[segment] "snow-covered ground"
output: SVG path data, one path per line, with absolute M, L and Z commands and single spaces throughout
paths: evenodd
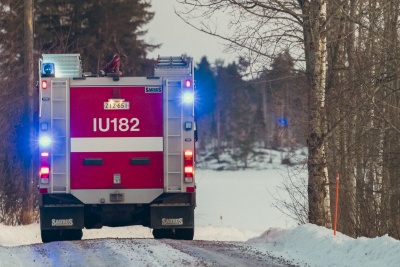
M 296 226 L 296 222 L 284 216 L 273 206 L 274 198 L 270 193 L 274 193 L 277 186 L 281 184 L 285 174 L 274 168 L 262 170 L 230 171 L 219 172 L 208 170 L 198 170 L 196 174 L 197 186 L 196 230 L 195 240 L 236 241 L 242 242 L 247 246 L 259 251 L 276 257 L 285 259 L 300 266 L 400 266 L 400 242 L 387 236 L 372 239 L 366 238 L 353 239 L 338 233 L 334 236 L 333 231 L 310 224 Z M 57 266 L 52 263 L 39 262 L 43 254 L 53 250 L 57 259 L 73 255 L 73 250 L 80 247 L 70 247 L 67 241 L 47 244 L 40 248 L 27 246 L 17 247 L 16 246 L 41 243 L 39 225 L 33 225 L 12 227 L 0 225 L 0 266 Z M 112 228 L 106 227 L 99 230 L 84 230 L 84 239 L 114 238 L 152 238 L 151 231 L 144 227 L 135 226 L 131 227 Z M 152 248 L 151 254 L 162 253 L 161 259 L 165 260 L 166 265 L 158 264 L 158 266 L 165 266 L 174 261 L 175 256 L 183 262 L 190 262 L 189 255 L 169 255 L 166 245 L 157 245 L 158 249 Z M 150 250 L 138 240 L 138 248 L 132 256 L 144 259 L 148 256 Z M 106 246 L 112 248 L 121 253 L 128 249 L 114 239 L 106 241 Z M 79 261 L 68 263 L 73 266 L 79 266 Z M 103 266 L 107 266 L 102 259 Z

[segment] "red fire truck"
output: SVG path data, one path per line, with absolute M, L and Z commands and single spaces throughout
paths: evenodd
M 122 77 L 117 73 L 105 73 L 104 77 L 94 76 L 83 72 L 80 54 L 44 54 L 39 61 L 39 118 L 40 179 L 39 183 L 40 201 L 40 224 L 42 241 L 47 242 L 63 240 L 78 240 L 82 238 L 82 229 L 136 225 L 141 225 L 151 228 L 154 238 L 193 239 L 194 231 L 194 211 L 196 204 L 194 170 L 196 129 L 194 117 L 194 76 L 192 59 L 187 57 L 159 57 L 152 77 Z

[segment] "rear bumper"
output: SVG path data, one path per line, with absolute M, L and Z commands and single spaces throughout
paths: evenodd
M 71 194 L 85 204 L 147 204 L 153 201 L 163 193 L 163 188 L 157 189 L 89 189 L 75 190 L 71 190 Z M 123 198 L 114 198 L 115 194 L 120 194 Z
M 162 193 L 152 201 L 148 198 L 151 203 L 134 202 L 127 203 L 126 198 L 124 202 L 90 203 L 85 203 L 80 200 L 71 194 L 40 194 L 40 205 L 41 229 L 51 230 L 58 229 L 68 229 L 99 228 L 102 226 L 119 226 L 138 225 L 149 226 L 156 229 L 171 228 L 194 228 L 194 211 L 196 204 L 196 200 L 195 193 Z

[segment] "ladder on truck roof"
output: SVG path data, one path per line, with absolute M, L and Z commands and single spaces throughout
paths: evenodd
M 182 142 L 182 134 L 181 125 L 183 125 L 182 109 L 176 102 L 176 95 L 180 94 L 181 86 L 180 81 L 168 80 L 167 79 L 165 89 L 166 89 L 165 96 L 165 100 L 166 104 L 164 108 L 166 116 L 166 121 L 164 127 L 166 141 L 164 145 L 166 159 L 164 168 L 166 179 L 165 188 L 167 192 L 180 192 L 182 188 L 182 174 L 183 165 L 182 153 L 183 149 Z
M 50 101 L 51 107 L 51 120 L 50 124 L 51 130 L 58 140 L 52 144 L 54 153 L 51 153 L 52 168 L 51 192 L 56 193 L 67 193 L 69 190 L 69 127 L 69 97 L 68 93 L 69 85 L 67 78 L 63 79 L 55 79 L 51 81 L 51 97 Z
M 165 187 L 166 192 L 180 192 L 183 188 L 183 158 L 182 153 L 185 148 L 182 125 L 184 124 L 183 107 L 177 102 L 178 96 L 182 94 L 182 85 L 181 87 L 182 80 L 191 77 L 193 80 L 194 71 L 193 69 L 192 58 L 182 56 L 180 57 L 158 57 L 158 61 L 154 70 L 155 75 L 164 78 L 165 94 L 165 100 L 164 112 L 166 115 L 166 122 L 164 126 L 164 132 L 166 133 L 164 146 L 164 152 L 166 158 L 164 168 L 165 176 L 167 177 Z

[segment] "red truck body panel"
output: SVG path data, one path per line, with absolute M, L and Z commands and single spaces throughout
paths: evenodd
M 153 188 L 163 188 L 163 157 L 162 152 L 75 152 L 71 154 L 71 189 L 100 189 L 119 188 L 130 189 Z M 102 166 L 83 166 L 84 158 L 102 158 L 104 162 Z M 150 165 L 130 165 L 130 158 L 150 158 Z M 121 183 L 117 187 L 113 182 L 113 174 L 119 173 L 121 177 Z
M 70 131 L 71 141 L 79 140 L 78 144 L 72 147 L 70 156 L 71 174 L 70 185 L 72 189 L 98 189 L 121 188 L 127 189 L 150 188 L 163 188 L 163 153 L 162 148 L 163 126 L 163 98 L 162 93 L 146 93 L 146 87 L 111 87 L 92 86 L 88 87 L 70 87 Z M 104 109 L 104 103 L 114 98 L 124 99 L 124 102 L 129 102 L 129 109 Z M 85 159 L 101 159 L 101 165 L 84 164 Z M 115 174 L 119 175 L 121 180 L 119 184 L 114 183 L 113 178 Z M 162 143 L 156 147 L 158 151 L 150 151 L 154 148 L 153 139 Z M 144 163 L 131 163 L 132 159 L 144 159 Z M 128 151 L 124 151 L 124 147 L 129 147 Z M 136 147 L 135 142 L 141 145 Z M 148 137 L 159 138 L 154 139 Z

